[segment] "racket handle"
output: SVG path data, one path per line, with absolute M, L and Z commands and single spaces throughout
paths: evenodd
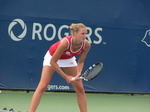
M 75 80 L 75 77 L 73 77 L 72 80 Z
M 75 76 L 74 78 L 73 76 L 72 80 L 76 80 Z M 81 79 L 85 79 L 83 77 L 79 77 Z
M 83 77 L 79 77 L 81 79 L 85 79 Z

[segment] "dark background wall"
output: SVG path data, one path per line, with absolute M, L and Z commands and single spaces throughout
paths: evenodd
M 70 33 L 68 27 L 71 23 L 84 23 L 88 28 L 88 35 L 87 39 L 91 42 L 92 46 L 85 63 L 84 71 L 92 64 L 99 62 L 104 63 L 104 68 L 101 74 L 95 79 L 89 82 L 84 82 L 85 90 L 91 92 L 107 92 L 140 93 L 150 93 L 150 61 L 149 57 L 150 53 L 150 13 L 149 15 L 150 6 L 149 8 L 150 0 L 97 0 L 93 1 L 89 0 L 62 0 L 64 1 L 56 0 L 55 1 L 49 0 L 28 0 L 24 1 L 18 0 L 0 0 L 0 89 L 13 89 L 34 90 L 39 82 L 42 66 L 43 58 L 50 45 Z M 66 83 L 65 80 L 55 73 L 51 82 L 47 89 L 51 91 L 73 91 L 71 85 Z

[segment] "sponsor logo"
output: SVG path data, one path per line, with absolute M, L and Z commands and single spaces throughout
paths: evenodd
M 47 90 L 70 90 L 70 87 L 69 86 L 61 85 L 48 85 L 47 88 Z
M 16 41 L 20 41 L 24 39 L 25 39 L 26 35 L 28 35 L 29 39 L 34 40 L 41 40 L 45 39 L 47 41 L 53 41 L 56 37 L 60 40 L 63 38 L 61 37 L 68 36 L 69 34 L 69 26 L 67 25 L 61 25 L 61 26 L 49 23 L 50 24 L 43 24 L 35 22 L 31 23 L 25 23 L 22 19 L 16 18 L 18 19 L 15 19 L 9 24 L 8 29 L 8 35 L 10 36 L 12 40 Z M 106 42 L 102 42 L 102 36 L 100 34 L 103 30 L 102 28 L 98 27 L 94 29 L 90 27 L 87 27 L 88 32 L 87 35 L 87 40 L 91 43 L 96 44 L 105 43 L 106 45 Z M 27 29 L 27 25 L 28 27 L 28 32 Z M 16 26 L 20 26 L 19 28 Z
M 75 63 L 73 62 L 68 63 L 71 65 L 72 65 Z
M 147 47 L 150 47 L 150 29 L 148 30 L 147 30 L 142 40 L 141 41 L 146 44 Z
M 27 27 L 23 20 L 19 19 L 14 19 L 10 24 L 8 28 L 8 32 L 9 36 L 13 39 L 11 40 L 17 41 L 21 41 L 25 36 L 27 32 Z M 21 27 L 22 29 L 22 33 L 21 31 L 20 35 L 16 36 L 13 31 L 13 29 L 18 23 Z
M 71 56 L 71 53 L 68 51 L 66 51 L 65 54 Z

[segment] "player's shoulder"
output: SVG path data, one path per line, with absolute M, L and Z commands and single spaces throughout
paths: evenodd
M 91 43 L 87 40 L 85 40 L 85 47 L 91 48 L 89 47 L 91 47 Z
M 67 37 L 65 37 L 60 40 L 60 44 L 59 45 L 63 47 L 68 47 L 69 43 L 69 41 Z
M 63 37 L 60 41 L 70 41 L 72 37 L 73 36 L 65 36 L 67 37 Z

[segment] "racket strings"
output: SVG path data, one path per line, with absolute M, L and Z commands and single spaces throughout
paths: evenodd
M 97 76 L 102 69 L 103 67 L 104 66 L 100 64 L 96 65 L 95 64 L 92 66 L 86 71 L 85 72 L 82 77 L 83 77 L 87 80 L 91 80 Z

